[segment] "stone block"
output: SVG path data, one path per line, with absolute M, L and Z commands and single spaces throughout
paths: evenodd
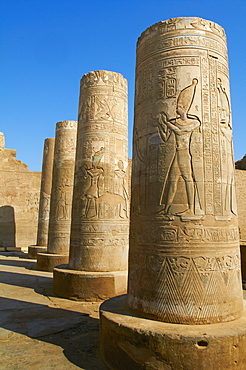
M 53 271 L 54 267 L 59 265 L 68 263 L 69 256 L 67 255 L 58 254 L 42 253 L 38 253 L 37 256 L 37 270 L 51 272 Z
M 41 252 L 45 252 L 47 251 L 47 247 L 42 246 L 32 245 L 33 246 L 28 246 L 28 258 L 33 259 L 37 259 L 37 254 Z
M 224 323 L 209 325 L 183 325 L 166 323 L 142 318 L 131 313 L 127 307 L 126 302 L 126 296 L 122 296 L 112 298 L 106 301 L 101 305 L 100 310 L 101 331 L 100 335 L 101 357 L 109 369 L 126 370 L 154 369 L 163 370 L 179 369 L 192 370 L 214 370 L 218 369 L 229 370 L 245 370 L 246 358 L 246 310 L 244 310 L 243 315 L 237 320 Z
M 73 300 L 78 300 L 97 301 L 104 300 L 110 297 L 126 293 L 127 279 L 127 271 L 105 272 L 92 272 L 80 271 L 68 269 L 68 265 L 61 265 L 54 268 L 53 273 L 54 277 L 53 282 L 53 290 L 55 294 L 61 297 Z

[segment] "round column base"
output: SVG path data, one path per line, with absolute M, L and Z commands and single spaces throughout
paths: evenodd
M 68 265 L 60 265 L 53 269 L 53 292 L 58 296 L 73 300 L 98 301 L 103 300 L 122 294 L 126 293 L 127 287 L 127 271 L 103 272 L 91 272 L 74 270 L 68 269 Z
M 69 259 L 69 256 L 67 255 L 58 254 L 44 253 L 38 253 L 37 256 L 37 270 L 42 271 L 52 272 L 55 266 L 57 266 L 61 264 L 65 264 L 68 263 Z
M 246 359 L 246 310 L 244 310 L 242 317 L 236 320 L 224 323 L 205 325 L 191 325 L 173 324 L 150 320 L 139 317 L 131 313 L 126 304 L 126 295 L 110 299 L 103 303 L 100 308 L 101 335 L 100 342 L 100 347 L 102 359 L 110 369 L 125 370 L 155 369 L 166 370 L 176 370 L 181 369 L 192 370 L 245 369 Z
M 45 252 L 47 251 L 47 247 L 43 246 L 34 245 L 30 245 L 29 247 L 28 245 L 28 258 L 33 259 L 37 259 L 37 254 L 41 252 Z

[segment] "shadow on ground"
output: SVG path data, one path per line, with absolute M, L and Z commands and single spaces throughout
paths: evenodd
M 17 257 L 10 259 L 4 254 L 0 261 L 0 359 L 0 369 L 9 370 L 16 369 L 51 369 L 68 370 L 78 368 L 86 370 L 107 370 L 99 357 L 99 322 L 97 312 L 98 306 L 85 302 L 75 302 L 55 297 L 52 292 L 52 274 L 40 272 L 25 273 L 26 262 L 34 263 Z
M 36 269 L 36 260 L 32 260 L 28 259 L 28 257 L 27 253 L 21 252 L 2 252 L 0 253 L 0 257 L 2 256 L 5 258 L 0 258 L 0 265 L 4 265 L 18 267 L 23 267 L 27 269 L 34 270 Z M 16 257 L 16 259 L 15 260 L 11 259 L 6 259 L 6 257 Z M 19 260 L 17 259 L 18 257 L 19 259 Z
M 1 315 L 0 322 L 0 327 L 8 331 L 24 335 L 34 339 L 55 345 L 63 348 L 63 353 L 70 362 L 79 367 L 86 370 L 99 369 L 106 369 L 100 359 L 99 352 L 99 320 L 91 317 L 87 314 L 80 313 L 73 311 L 56 308 L 52 308 L 45 305 L 38 304 L 7 298 L 0 298 Z

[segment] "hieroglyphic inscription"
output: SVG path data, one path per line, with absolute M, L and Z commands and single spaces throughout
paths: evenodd
M 148 49 L 148 53 L 150 52 L 154 54 L 157 53 L 180 47 L 185 48 L 194 47 L 203 49 L 207 49 L 217 53 L 227 59 L 227 50 L 223 41 L 221 40 L 217 40 L 211 39 L 207 37 L 205 38 L 198 36 L 185 36 L 167 37 L 163 36 L 158 42 L 150 44 L 146 47 L 140 46 L 138 50 L 142 52 L 139 57 L 139 61 L 142 62 L 146 57 L 146 49 Z
M 167 322 L 197 324 L 227 321 L 238 318 L 241 314 L 243 305 L 242 301 L 239 262 L 239 236 L 237 226 L 235 199 L 233 195 L 234 181 L 231 170 L 232 152 L 229 88 L 226 43 L 223 29 L 215 23 L 195 18 L 180 18 L 155 24 L 144 32 L 138 40 L 137 51 L 133 165 L 132 178 L 132 187 L 128 305 L 140 316 Z
M 83 76 L 81 81 L 78 124 L 78 145 L 76 157 L 75 182 L 73 202 L 73 213 L 71 227 L 70 259 L 69 264 L 70 268 L 89 271 L 111 271 L 113 266 L 117 269 L 126 269 L 127 263 L 128 239 L 129 198 L 126 186 L 128 182 L 128 172 L 127 167 L 128 163 L 127 122 L 127 82 L 122 75 L 109 71 L 93 71 Z M 114 228 L 114 222 L 119 225 L 126 225 L 125 233 L 119 234 Z M 143 96 L 147 92 L 149 83 L 147 80 L 143 90 Z M 101 229 L 107 222 L 111 223 L 106 232 Z M 115 258 L 109 250 L 113 246 L 117 246 L 114 250 Z M 90 257 L 84 258 L 85 254 Z M 95 258 L 95 249 L 97 252 Z
M 212 137 L 210 119 L 211 121 L 210 110 L 210 92 L 209 87 L 210 89 L 209 72 L 209 64 L 207 58 L 202 58 L 201 64 L 202 68 L 201 70 L 202 84 L 202 94 L 203 116 L 203 131 L 204 153 L 204 165 L 205 187 L 205 198 L 206 214 L 213 214 L 213 181 L 212 158 L 211 146 L 212 147 L 211 135 Z
M 211 118 L 212 140 L 212 151 L 213 173 L 214 195 L 213 203 L 214 201 L 214 209 L 215 215 L 220 215 L 222 211 L 221 186 L 221 182 L 220 153 L 220 148 L 218 132 L 218 128 L 217 105 L 218 107 L 217 100 L 217 66 L 216 59 L 210 55 L 209 60 L 210 84 L 210 99 Z
M 151 243 L 159 245 L 165 245 L 170 242 L 172 245 L 174 242 L 179 243 L 190 243 L 188 244 L 207 243 L 209 242 L 214 243 L 222 243 L 235 242 L 238 240 L 239 236 L 238 228 L 234 227 L 216 227 L 194 226 L 174 227 L 163 226 L 161 227 L 157 224 L 156 226 L 145 224 L 140 230 L 137 226 L 136 229 L 132 231 L 132 237 L 138 245 L 145 245 Z
M 50 205 L 50 215 L 48 235 L 48 245 L 47 249 L 49 253 L 64 254 L 68 254 L 69 248 L 71 213 L 73 185 L 74 174 L 75 156 L 76 143 L 77 125 L 77 121 L 63 121 L 56 124 L 56 132 L 54 158 L 52 181 L 52 187 Z M 58 234 L 62 234 L 62 236 L 58 238 Z

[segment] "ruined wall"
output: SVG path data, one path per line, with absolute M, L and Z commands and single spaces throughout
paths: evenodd
M 237 198 L 238 216 L 239 231 L 240 241 L 241 263 L 242 274 L 242 278 L 244 286 L 245 286 L 246 280 L 246 199 L 245 194 L 246 174 L 246 170 L 238 169 L 237 168 L 235 172 L 236 174 L 236 194 Z
M 245 194 L 246 182 L 246 171 L 244 170 L 240 170 L 236 169 L 236 187 L 237 205 L 238 209 L 239 227 L 240 240 L 240 244 L 246 246 L 246 198 Z
M 41 173 L 28 171 L 28 166 L 22 162 L 16 159 L 16 150 L 10 149 L 6 149 L 4 146 L 4 137 L 2 133 L 0 135 L 0 247 L 27 247 L 28 245 L 36 243 L 39 197 L 40 189 Z

